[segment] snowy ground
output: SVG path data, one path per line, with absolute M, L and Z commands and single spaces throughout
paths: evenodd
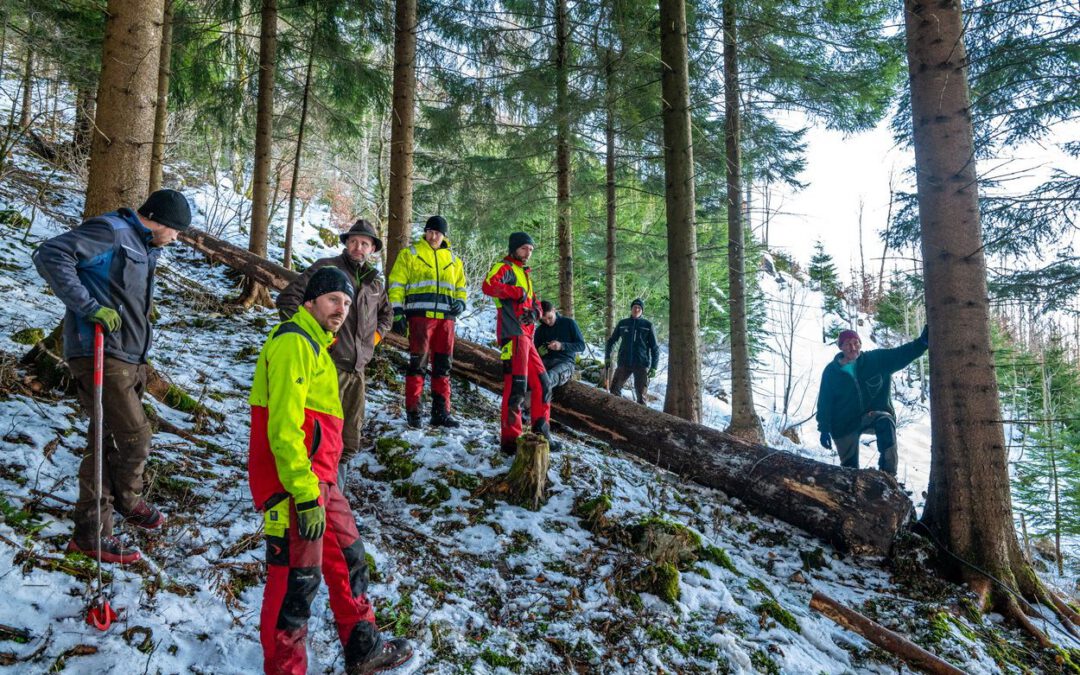
M 415 660 L 398 672 L 550 672 L 893 673 L 899 668 L 888 656 L 807 608 L 811 593 L 817 589 L 915 638 L 970 673 L 997 673 L 1003 668 L 954 626 L 980 632 L 963 617 L 950 617 L 939 635 L 923 631 L 934 607 L 899 594 L 881 560 L 846 558 L 790 526 L 749 513 L 738 503 L 580 436 L 566 436 L 552 459 L 550 500 L 537 512 L 474 496 L 476 484 L 508 468 L 497 449 L 496 396 L 456 381 L 455 401 L 464 423 L 459 430 L 407 430 L 403 423 L 399 373 L 374 377 L 369 394 L 369 435 L 399 440 L 412 472 L 384 465 L 370 452 L 351 462 L 349 490 L 375 572 L 371 593 L 383 629 L 407 636 L 418 646 Z M 108 594 L 122 616 L 104 635 L 83 624 L 93 565 L 62 553 L 71 529 L 66 506 L 76 498 L 75 472 L 86 426 L 73 398 L 18 394 L 24 373 L 13 364 L 28 349 L 11 338 L 21 328 L 53 328 L 62 308 L 35 273 L 28 257 L 36 243 L 63 230 L 81 210 L 77 185 L 57 182 L 50 214 L 29 211 L 15 186 L 0 186 L 0 196 L 34 222 L 29 232 L 0 224 L 0 380 L 6 393 L 0 393 L 0 484 L 5 513 L 0 532 L 0 624 L 29 630 L 29 640 L 12 639 L 0 630 L 0 669 L 11 672 L 255 673 L 262 667 L 257 624 L 263 579 L 260 521 L 251 508 L 246 482 L 247 398 L 257 350 L 276 318 L 269 309 L 235 313 L 215 300 L 235 292 L 223 269 L 178 246 L 168 250 L 159 279 L 155 366 L 224 419 L 197 430 L 192 419 L 148 399 L 159 417 L 195 434 L 198 442 L 158 431 L 148 472 L 148 497 L 170 514 L 168 529 L 156 537 L 119 528 L 146 553 L 147 563 L 108 567 Z M 611 519 L 626 526 L 655 514 L 685 525 L 730 556 L 731 566 L 699 561 L 682 571 L 679 598 L 672 605 L 630 583 L 649 562 L 609 536 L 593 533 L 573 514 L 574 504 L 603 493 L 612 496 Z M 309 651 L 311 673 L 342 672 L 340 651 L 324 591 L 316 600 Z M 803 419 L 812 411 L 818 376 L 833 350 L 815 337 L 800 338 L 796 367 L 809 389 L 788 418 Z M 920 493 L 928 464 L 929 433 L 916 421 L 902 429 L 901 478 Z M 760 402 L 772 443 L 831 462 L 831 453 L 782 441 L 766 377 Z M 476 340 L 490 333 L 490 308 L 476 296 L 461 331 Z M 221 199 L 204 189 L 188 191 L 201 210 L 197 226 L 206 212 L 221 213 Z M 306 226 L 298 238 L 301 257 L 321 255 L 315 230 Z M 722 427 L 729 412 L 721 400 L 709 397 L 707 422 Z M 664 363 L 651 405 L 663 404 Z M 38 174 L 45 169 L 19 157 L 24 169 Z M 816 438 L 811 421 L 801 433 L 812 444 Z M 242 244 L 240 232 L 226 228 L 225 236 Z M 318 222 L 326 216 L 314 206 L 308 217 Z

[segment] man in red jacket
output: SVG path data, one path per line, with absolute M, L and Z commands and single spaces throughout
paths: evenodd
M 338 390 L 337 370 L 328 350 L 349 313 L 354 294 L 349 277 L 339 269 L 329 265 L 312 274 L 304 290 L 303 302 L 290 319 L 273 329 L 258 357 L 251 395 L 251 429 L 248 464 L 250 489 L 256 508 L 263 512 L 268 570 L 260 621 L 265 673 L 303 675 L 307 673 L 306 638 L 311 605 L 324 576 L 327 584 L 330 604 L 345 655 L 346 674 L 353 675 L 372 673 L 402 664 L 412 656 L 412 646 L 404 639 L 383 640 L 378 632 L 372 607 L 366 594 L 368 580 L 365 553 L 351 508 L 336 483 L 342 448 L 343 412 Z
M 497 310 L 497 336 L 501 349 L 504 377 L 500 447 L 504 453 L 512 455 L 516 452 L 516 440 L 522 434 L 521 412 L 527 385 L 532 393 L 530 412 L 533 431 L 546 437 L 551 445 L 550 428 L 550 405 L 552 390 L 541 358 L 532 340 L 536 324 L 540 316 L 540 300 L 534 291 L 527 263 L 536 245 L 527 233 L 516 232 L 509 236 L 509 255 L 494 265 L 483 283 L 483 292 L 494 299 Z

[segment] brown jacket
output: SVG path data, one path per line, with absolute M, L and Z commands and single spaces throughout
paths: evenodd
M 374 347 L 374 335 L 376 331 L 383 337 L 388 333 L 392 324 L 393 313 L 387 297 L 384 279 L 378 269 L 368 263 L 358 266 L 343 252 L 337 256 L 320 259 L 314 263 L 278 295 L 276 303 L 283 320 L 291 318 L 303 301 L 303 295 L 310 277 L 320 268 L 327 265 L 332 265 L 343 271 L 353 282 L 357 292 L 348 317 L 337 334 L 337 340 L 330 350 L 330 354 L 338 370 L 348 372 L 361 372 L 371 359 Z

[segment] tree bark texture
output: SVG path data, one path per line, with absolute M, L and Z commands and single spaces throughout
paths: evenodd
M 20 120 L 19 123 L 20 128 L 25 129 L 29 129 L 32 119 L 33 74 L 34 60 L 34 53 L 32 47 L 28 45 L 26 51 L 26 56 L 22 83 Z
M 927 499 L 921 523 L 954 554 L 1015 588 L 1014 572 L 1026 567 L 1014 530 L 1006 451 L 990 337 L 988 294 L 978 204 L 977 181 L 960 2 L 905 1 L 905 16 L 925 285 L 932 362 L 931 397 L 932 456 Z M 955 570 L 960 578 L 973 582 L 983 577 L 968 566 Z
M 617 257 L 616 235 L 617 229 L 615 117 L 614 62 L 613 50 L 608 48 L 606 52 L 605 74 L 606 98 L 605 125 L 606 151 L 605 163 L 606 179 L 606 233 L 605 336 L 613 335 L 615 324 L 615 312 Z
M 259 59 L 258 95 L 256 117 L 255 152 L 252 193 L 251 220 L 248 249 L 260 257 L 265 257 L 267 253 L 269 223 L 272 161 L 274 85 L 276 65 L 278 11 L 276 0 L 262 0 Z M 245 281 L 244 289 L 239 300 L 242 305 L 268 304 L 268 293 L 249 277 Z
M 78 157 L 82 158 L 89 154 L 94 126 L 95 110 L 95 92 L 93 88 L 80 86 L 76 96 L 76 119 L 72 136 L 72 143 L 73 153 Z
M 571 197 L 570 134 L 568 84 L 569 27 L 567 7 L 567 0 L 556 0 L 556 37 L 555 63 L 556 77 L 556 131 L 557 221 L 559 260 L 558 268 L 560 308 L 563 314 L 570 317 L 574 316 L 573 269 L 573 234 L 571 216 Z
M 735 0 L 724 0 L 722 8 L 724 77 L 725 85 L 725 141 L 727 198 L 729 305 L 731 364 L 731 389 L 732 413 L 727 432 L 754 442 L 761 442 L 764 436 L 754 405 L 752 383 L 746 303 L 743 204 L 741 180 L 741 133 L 737 27 Z
M 295 210 L 297 189 L 300 173 L 301 158 L 308 112 L 314 56 L 313 46 L 309 51 L 303 91 L 300 116 L 289 193 L 288 209 L 283 256 L 283 264 L 286 269 L 292 269 L 292 256 Z
M 664 412 L 695 422 L 701 418 L 701 367 L 700 356 L 694 170 L 689 93 L 687 25 L 684 0 L 660 0 L 660 6 L 664 156 L 670 308 L 670 354 Z
M 173 0 L 165 0 L 161 34 L 156 102 L 149 188 L 151 193 L 161 188 L 163 183 L 163 169 L 167 131 L 168 109 L 168 98 L 171 74 L 171 58 L 173 23 Z
M 109 0 L 93 137 L 89 162 L 89 175 L 83 216 L 87 217 L 111 211 L 123 206 L 135 207 L 142 203 L 148 193 L 156 98 L 164 0 Z
M 390 170 L 388 216 L 388 231 L 386 245 L 386 269 L 391 270 L 399 251 L 409 246 L 411 237 L 413 185 L 413 158 L 416 85 L 416 50 L 417 0 L 396 0 L 395 20 L 393 101 L 391 119 Z
M 907 525 L 913 512 L 912 504 L 893 478 L 879 471 L 847 469 L 746 442 L 714 429 L 645 407 L 592 386 L 571 381 L 557 391 L 551 412 L 555 420 L 707 487 L 718 489 L 755 509 L 774 516 L 827 541 L 843 551 L 859 554 L 885 555 L 898 531 Z M 194 228 L 180 234 L 180 239 L 216 261 L 224 263 L 270 287 L 281 290 L 299 275 Z M 503 391 L 503 367 L 498 351 L 461 338 L 455 339 L 455 374 L 497 393 Z M 399 349 L 407 350 L 407 339 L 391 334 L 383 340 Z

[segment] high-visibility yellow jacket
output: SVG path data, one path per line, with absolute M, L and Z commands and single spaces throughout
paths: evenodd
M 540 313 L 540 299 L 534 290 L 530 274 L 530 267 L 525 266 L 513 256 L 509 255 L 492 267 L 482 286 L 483 293 L 493 298 L 497 309 L 497 337 L 500 342 L 519 335 L 532 335 Z
M 395 312 L 402 309 L 407 317 L 418 316 L 439 319 L 453 319 L 452 306 L 454 300 L 466 301 L 466 281 L 462 261 L 450 249 L 449 242 L 445 239 L 438 250 L 433 250 L 426 240 L 421 239 L 408 248 L 400 251 L 388 278 L 388 298 Z
M 319 482 L 336 483 L 338 466 L 342 450 L 343 411 L 339 397 L 337 370 L 328 350 L 334 341 L 334 335 L 323 328 L 302 305 L 291 319 L 273 329 L 259 355 L 249 402 L 251 406 L 251 427 L 248 462 L 250 487 L 256 508 L 262 509 L 267 499 L 286 491 L 299 503 L 315 500 L 320 496 Z

